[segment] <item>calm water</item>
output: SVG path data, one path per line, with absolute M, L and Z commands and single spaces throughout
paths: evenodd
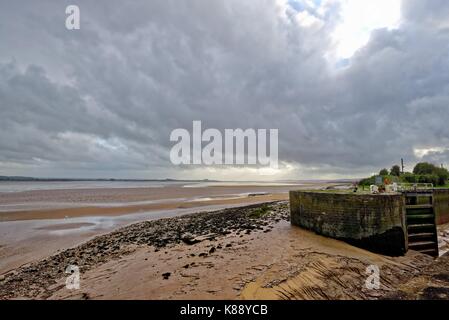
M 47 190 L 70 189 L 92 189 L 115 188 L 153 188 L 162 187 L 166 185 L 181 185 L 184 183 L 178 182 L 139 182 L 117 181 L 72 181 L 56 182 L 26 181 L 0 181 L 0 192 L 18 192 L 36 190 Z
M 69 181 L 57 182 L 27 181 L 0 181 L 0 192 L 6 193 L 9 192 L 19 192 L 37 190 L 48 190 L 71 189 L 97 189 L 120 188 L 158 188 L 171 185 L 172 186 L 182 186 L 188 188 L 201 188 L 215 186 L 226 186 L 230 187 L 235 186 L 271 186 L 275 187 L 290 186 L 295 186 L 302 185 L 302 183 L 286 182 L 206 182 L 202 181 L 196 182 L 166 181 L 112 181 Z

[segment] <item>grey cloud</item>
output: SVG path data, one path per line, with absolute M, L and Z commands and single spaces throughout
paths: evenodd
M 224 128 L 280 128 L 280 160 L 300 165 L 304 170 L 352 174 L 363 174 L 391 164 L 404 157 L 410 162 L 417 161 L 414 152 L 415 147 L 447 146 L 449 86 L 449 33 L 444 21 L 449 5 L 446 1 L 403 1 L 403 21 L 398 30 L 375 30 L 369 43 L 352 57 L 347 67 L 335 70 L 326 57 L 333 49 L 330 35 L 339 18 L 337 6 L 329 8 L 321 28 L 304 28 L 293 20 L 292 10 L 280 18 L 274 1 L 141 1 L 125 3 L 118 1 L 78 1 L 82 14 L 82 29 L 72 33 L 64 29 L 66 1 L 16 1 L 7 6 L 0 3 L 0 120 L 2 137 L 0 141 L 0 173 L 5 173 L 12 163 L 37 166 L 43 161 L 61 172 L 78 168 L 102 175 L 106 172 L 150 176 L 175 173 L 168 160 L 170 146 L 169 135 L 174 128 L 190 128 L 193 120 L 202 120 L 205 127 Z M 438 161 L 447 161 L 446 155 L 440 155 Z

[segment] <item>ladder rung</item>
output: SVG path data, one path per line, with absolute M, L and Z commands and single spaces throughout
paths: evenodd
M 407 219 L 425 219 L 434 218 L 434 215 L 432 214 L 414 214 L 412 215 L 407 215 Z
M 410 224 L 409 223 L 408 228 L 411 229 L 428 228 L 435 228 L 435 225 L 433 224 Z
M 433 208 L 433 205 L 431 204 L 419 204 L 417 205 L 406 205 L 406 209 L 428 209 Z
M 430 232 L 428 233 L 423 233 L 409 234 L 408 236 L 409 240 L 411 238 L 420 238 L 431 237 L 435 236 L 435 233 L 430 233 Z
M 427 249 L 419 250 L 419 252 L 424 253 L 432 253 L 430 252 L 438 253 L 438 251 L 435 247 L 435 249 Z
M 433 241 L 422 241 L 420 242 L 415 242 L 409 243 L 409 247 L 413 247 L 426 246 L 432 245 L 433 246 L 437 245 L 437 243 Z

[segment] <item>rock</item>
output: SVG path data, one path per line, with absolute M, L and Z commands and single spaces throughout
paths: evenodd
M 205 257 L 209 254 L 205 253 L 201 253 L 200 252 L 199 257 Z
M 181 234 L 181 239 L 185 244 L 189 245 L 193 245 L 197 243 L 201 242 L 201 240 L 197 239 L 190 233 L 186 233 L 182 235 Z
M 32 273 L 38 270 L 34 267 L 29 267 L 23 271 L 26 273 Z
M 171 273 L 169 272 L 162 274 L 162 276 L 164 280 L 168 280 L 171 275 Z
M 228 244 L 226 244 L 226 248 L 228 248 L 232 247 L 232 244 L 230 243 Z
M 210 247 L 209 254 L 210 254 L 214 253 L 216 250 L 215 246 L 214 248 L 213 246 L 211 249 Z

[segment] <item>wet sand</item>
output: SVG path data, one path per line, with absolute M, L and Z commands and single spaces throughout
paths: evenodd
M 46 220 L 40 219 L 33 220 L 13 221 L 0 222 L 0 275 L 8 271 L 19 267 L 24 264 L 44 258 L 59 251 L 75 246 L 96 236 L 108 233 L 120 227 L 141 221 L 153 220 L 177 216 L 196 212 L 200 209 L 196 207 L 179 209 L 132 213 L 124 215 L 114 216 L 109 215 L 89 216 L 65 219 L 50 219 Z M 226 207 L 231 208 L 242 204 L 228 205 L 210 205 L 201 207 L 201 211 L 213 211 Z M 262 202 L 253 200 L 256 204 Z
M 69 248 L 122 226 L 141 221 L 157 219 L 205 210 L 214 210 L 248 204 L 254 204 L 270 201 L 288 199 L 288 190 L 305 188 L 312 189 L 325 188 L 334 184 L 322 183 L 243 185 L 239 184 L 213 185 L 205 183 L 167 183 L 150 187 L 146 184 L 130 184 L 128 188 L 122 183 L 104 183 L 97 185 L 78 183 L 39 184 L 15 183 L 8 189 L 9 184 L 3 185 L 1 190 L 12 190 L 8 192 L 0 192 L 0 274 L 30 262 L 44 258 L 61 250 Z
M 402 283 L 392 292 L 383 297 L 384 299 L 395 300 L 449 300 L 449 272 L 448 268 L 449 264 L 449 255 L 447 253 L 437 259 L 437 260 L 423 269 L 418 276 L 411 278 L 404 283 Z
M 397 258 L 387 257 L 359 249 L 342 242 L 322 237 L 290 225 L 288 202 L 275 203 L 230 209 L 138 223 L 93 239 L 75 248 L 66 250 L 48 258 L 13 271 L 3 276 L 0 298 L 67 299 L 378 299 L 394 291 L 396 287 L 419 275 L 423 268 L 432 264 L 433 258 L 410 251 L 406 256 Z M 81 289 L 68 291 L 65 286 L 65 267 L 73 263 L 81 268 Z M 381 288 L 377 290 L 366 289 L 366 267 L 375 264 L 381 269 Z
M 449 253 L 449 223 L 442 225 L 438 226 L 438 236 L 439 248 L 439 252 L 440 256 L 445 255 L 443 254 Z
M 199 201 L 222 200 L 246 198 L 251 195 L 286 194 L 291 190 L 312 188 L 310 189 L 323 188 L 334 184 L 328 183 L 314 183 L 275 185 L 233 185 L 211 186 L 200 184 L 177 184 L 149 187 L 138 187 L 120 188 L 116 187 L 90 188 L 86 184 L 86 188 L 68 189 L 61 189 L 35 190 L 16 192 L 0 192 L 0 213 L 7 213 L 40 210 L 68 208 L 93 207 L 103 208 L 108 207 L 114 207 L 148 205 L 170 203 L 182 203 L 188 201 Z
M 284 200 L 288 198 L 288 191 L 296 189 L 320 189 L 335 185 L 331 183 L 322 183 L 247 185 L 223 185 L 183 184 L 175 183 L 161 186 L 120 188 L 116 187 L 63 189 L 59 185 L 59 189 L 39 190 L 30 190 L 19 192 L 0 192 L 0 222 L 45 219 L 62 219 L 93 216 L 117 216 L 141 212 L 168 210 L 201 207 L 217 205 L 230 205 L 261 202 L 261 201 Z
M 0 212 L 0 222 L 13 221 L 34 220 L 57 219 L 66 219 L 82 217 L 105 216 L 119 216 L 133 213 L 179 209 L 198 208 L 209 206 L 220 205 L 226 206 L 240 204 L 246 204 L 288 199 L 288 193 L 278 193 L 274 194 L 247 196 L 236 196 L 233 198 L 227 198 L 221 199 L 219 198 L 202 201 L 201 198 L 193 200 L 179 200 L 166 202 L 134 205 L 123 201 L 120 206 L 87 206 L 70 208 L 29 210 L 21 211 Z
M 323 238 L 307 231 L 292 227 L 286 221 L 275 225 L 272 231 L 268 233 L 261 232 L 237 238 L 231 235 L 211 242 L 208 241 L 194 246 L 178 245 L 157 252 L 147 248 L 136 248 L 132 254 L 113 260 L 83 274 L 84 287 L 78 292 L 70 291 L 61 286 L 48 298 L 55 299 L 180 299 L 273 300 L 287 299 L 316 300 L 343 299 L 376 299 L 395 289 L 395 285 L 418 274 L 420 267 L 429 263 L 431 259 L 412 253 L 403 258 L 387 258 L 358 249 L 341 242 Z M 381 280 L 382 285 L 380 290 L 369 290 L 365 288 L 366 268 L 372 264 L 378 265 L 385 274 Z M 170 273 L 169 278 L 164 280 L 163 273 Z M 218 247 L 215 252 L 209 253 L 211 249 Z
M 433 258 L 411 251 L 404 257 L 393 258 L 372 253 L 335 240 L 322 237 L 289 224 L 288 189 L 325 189 L 330 184 L 310 184 L 300 186 L 215 186 L 186 188 L 179 185 L 171 185 L 153 188 L 116 188 L 36 190 L 0 194 L 0 299 L 30 298 L 35 299 L 379 299 L 395 293 L 397 289 L 422 275 L 422 271 L 433 266 Z M 81 289 L 68 291 L 65 286 L 65 268 L 69 265 L 78 265 L 81 271 Z M 366 268 L 371 265 L 377 265 L 381 271 L 381 288 L 377 290 L 366 289 Z M 440 229 L 441 249 L 447 250 L 447 228 L 443 225 Z

